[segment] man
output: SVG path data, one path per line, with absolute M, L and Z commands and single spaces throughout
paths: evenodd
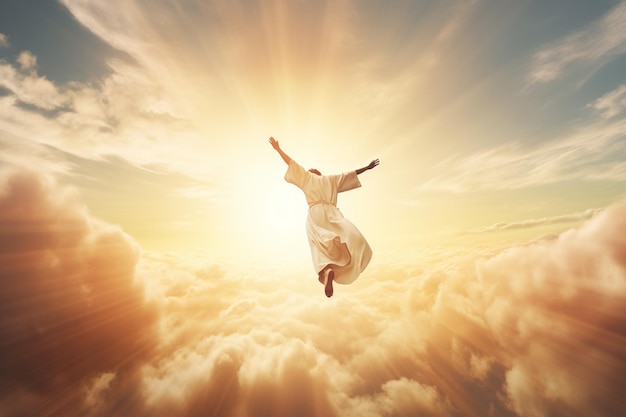
M 307 171 L 281 149 L 279 143 L 271 136 L 269 142 L 288 166 L 284 180 L 297 186 L 304 192 L 309 208 L 306 224 L 306 229 L 314 267 L 318 275 L 318 280 L 324 285 L 326 297 L 331 297 L 333 293 L 333 281 L 343 284 L 351 284 L 367 266 L 372 256 L 372 250 L 360 232 L 350 221 L 346 219 L 336 206 L 338 193 L 360 187 L 361 184 L 357 176 L 362 173 L 375 167 L 379 164 L 379 160 L 375 159 L 363 168 L 337 175 L 322 175 L 317 169 L 311 169 Z

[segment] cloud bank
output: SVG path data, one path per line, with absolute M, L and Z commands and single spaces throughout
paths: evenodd
M 501 350 L 503 363 L 507 367 L 505 389 L 511 408 L 521 415 L 613 415 L 623 406 L 617 387 L 622 384 L 623 360 L 626 354 L 623 344 L 626 328 L 626 321 L 620 311 L 626 300 L 626 240 L 623 235 L 626 225 L 626 206 L 622 203 L 602 212 L 580 229 L 565 232 L 555 241 L 510 250 L 479 265 L 477 274 L 483 283 L 484 317 Z
M 547 217 L 536 219 L 529 219 L 517 222 L 504 222 L 496 223 L 486 227 L 461 231 L 460 234 L 478 234 L 496 232 L 519 229 L 526 229 L 546 225 L 575 222 L 589 219 L 599 213 L 602 209 L 588 209 L 581 212 L 572 213 L 563 215 Z
M 156 341 L 154 327 L 157 311 L 144 302 L 143 290 L 133 277 L 139 252 L 135 243 L 118 228 L 102 223 L 91 217 L 72 193 L 59 187 L 49 178 L 28 170 L 5 170 L 0 181 L 0 415 L 70 415 L 81 412 L 83 391 L 93 388 L 90 392 L 92 403 L 116 375 L 120 381 L 136 372 L 140 364 L 150 356 Z
M 336 296 L 326 300 L 313 275 L 243 262 L 222 261 L 187 253 L 143 253 L 139 259 L 136 246 L 121 230 L 93 219 L 72 194 L 32 171 L 3 172 L 0 190 L 0 376 L 0 416 L 30 415 L 239 416 L 486 416 L 616 416 L 625 406 L 621 391 L 626 381 L 626 318 L 626 203 L 617 204 L 598 213 L 580 228 L 567 231 L 555 239 L 506 250 L 494 256 L 442 257 L 438 260 L 375 265 L 352 286 L 338 287 Z

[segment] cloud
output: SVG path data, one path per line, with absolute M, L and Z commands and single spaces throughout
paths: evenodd
M 581 212 L 567 214 L 563 215 L 540 218 L 541 219 L 530 219 L 518 222 L 503 222 L 494 224 L 490 226 L 478 229 L 465 230 L 460 232 L 462 234 L 478 234 L 496 232 L 517 229 L 523 229 L 553 224 L 576 222 L 588 219 L 598 214 L 602 209 L 588 209 Z
M 27 71 L 32 71 L 36 70 L 37 66 L 37 60 L 35 56 L 29 51 L 23 51 L 18 55 L 17 60 L 22 70 Z
M 379 306 L 368 306 L 361 300 L 344 299 L 320 309 L 320 291 L 311 275 L 308 287 L 302 273 L 286 275 L 299 279 L 273 279 L 271 270 L 256 267 L 247 272 L 234 264 L 217 264 L 206 268 L 195 266 L 196 261 L 173 256 L 160 256 L 148 254 L 150 258 L 142 261 L 139 273 L 154 276 L 156 271 L 168 271 L 156 286 L 164 309 L 163 346 L 160 360 L 144 367 L 144 393 L 151 415 L 197 415 L 197 404 L 204 404 L 205 412 L 223 415 L 269 415 L 273 416 L 316 415 L 409 415 L 430 410 L 431 414 L 449 408 L 442 394 L 434 386 L 400 376 L 389 379 L 384 363 L 372 364 L 372 359 L 392 349 L 401 333 L 401 327 L 387 321 Z M 384 296 L 385 302 L 393 305 L 394 290 Z M 207 396 L 224 400 L 210 401 Z M 399 361 L 410 361 L 402 356 Z
M 161 281 L 168 324 L 168 352 L 161 361 L 144 367 L 145 394 L 154 416 L 157 412 L 197 415 L 193 404 L 204 404 L 205 410 L 232 415 L 311 415 L 374 416 L 423 415 L 448 416 L 456 415 L 549 416 L 576 410 L 582 415 L 593 414 L 609 416 L 621 408 L 620 388 L 624 382 L 620 366 L 625 351 L 620 342 L 626 331 L 621 312 L 626 302 L 625 204 L 618 204 L 597 214 L 580 229 L 573 229 L 552 240 L 515 248 L 476 262 L 456 258 L 449 262 L 424 265 L 424 273 L 383 266 L 354 284 L 361 288 L 340 287 L 336 298 L 321 305 L 321 287 L 311 294 L 296 282 L 266 279 L 270 271 L 243 271 L 228 263 L 201 269 L 178 257 L 154 257 L 143 264 L 144 268 L 178 271 Z M 224 400 L 206 405 L 201 393 Z
M 462 192 L 489 189 L 513 189 L 553 183 L 568 180 L 591 180 L 622 181 L 625 167 L 623 162 L 614 157 L 626 150 L 623 139 L 626 134 L 626 119 L 606 116 L 620 110 L 623 87 L 619 88 L 588 105 L 598 113 L 573 130 L 545 141 L 541 146 L 528 146 L 521 142 L 508 143 L 466 156 L 453 156 L 439 163 L 435 170 L 435 175 L 418 186 L 417 191 L 431 191 Z
M 131 415 L 144 416 L 256 415 L 263 416 L 452 416 L 465 415 L 544 416 L 571 414 L 611 416 L 623 408 L 620 388 L 626 383 L 623 371 L 626 293 L 626 203 L 617 204 L 599 212 L 578 229 L 572 229 L 551 240 L 508 249 L 497 254 L 454 255 L 454 250 L 396 264 L 373 264 L 353 286 L 339 286 L 333 299 L 325 299 L 312 271 L 239 260 L 218 260 L 202 254 L 142 252 L 139 261 L 136 245 L 117 228 L 93 219 L 73 195 L 42 175 L 27 170 L 4 172 L 0 196 L 1 263 L 0 416 L 35 413 L 45 408 L 45 415 L 82 415 L 85 406 L 91 416 Z
M 507 366 L 505 389 L 511 408 L 520 415 L 548 416 L 564 413 L 579 413 L 583 415 L 612 415 L 622 407 L 618 386 L 624 383 L 620 362 L 626 353 L 621 342 L 626 334 L 626 322 L 620 312 L 626 301 L 626 243 L 624 232 L 626 228 L 626 204 L 622 203 L 605 210 L 581 228 L 563 233 L 557 240 L 510 250 L 479 265 L 478 274 L 484 286 L 485 320 L 501 348 L 502 360 Z
M 587 106 L 588 107 L 592 108 L 598 112 L 603 119 L 610 119 L 623 113 L 626 108 L 626 84 L 625 84 L 599 98 Z
M 156 161 L 171 161 L 171 155 L 181 153 L 165 143 L 159 142 L 163 147 L 145 146 L 157 139 L 177 132 L 182 140 L 189 136 L 189 123 L 179 117 L 171 103 L 163 97 L 162 88 L 131 65 L 121 62 L 114 62 L 110 64 L 115 73 L 98 85 L 71 83 L 59 86 L 37 73 L 35 56 L 25 50 L 19 55 L 16 67 L 7 62 L 0 63 L 0 85 L 10 93 L 0 98 L 4 113 L 0 123 L 0 127 L 6 132 L 77 153 L 82 156 L 93 157 L 105 153 L 125 153 L 142 162 L 154 162 L 155 153 L 163 156 L 169 151 L 170 158 L 161 157 Z M 149 157 L 141 158 L 138 149 Z
M 4 62 L 0 62 L 0 85 L 12 93 L 2 98 L 5 101 L 6 111 L 12 111 L 8 108 L 9 103 L 15 105 L 16 101 L 10 102 L 13 97 L 18 100 L 18 103 L 25 103 L 44 110 L 52 110 L 67 106 L 67 100 L 55 85 L 50 81 L 44 77 L 39 76 L 36 71 L 36 57 L 27 51 L 23 51 L 18 57 L 19 68 L 16 68 L 8 63 Z M 12 113 L 2 118 L 3 123 L 6 127 L 6 121 L 11 120 Z
M 601 18 L 591 23 L 584 28 L 552 43 L 547 45 L 534 55 L 533 62 L 529 77 L 530 83 L 544 83 L 552 81 L 562 76 L 566 69 L 576 64 L 580 66 L 596 66 L 605 64 L 612 58 L 626 52 L 626 34 L 623 29 L 626 24 L 626 2 L 621 1 Z
M 582 414 L 611 415 L 622 407 L 619 387 L 624 383 L 620 367 L 623 356 L 619 347 L 626 328 L 621 308 L 626 296 L 626 243 L 624 239 L 626 206 L 620 204 L 601 212 L 580 229 L 567 232 L 554 240 L 512 249 L 473 265 L 452 260 L 449 271 L 414 275 L 382 269 L 375 280 L 366 282 L 360 291 L 324 304 L 307 297 L 295 287 L 288 291 L 266 292 L 251 279 L 232 279 L 232 267 L 188 275 L 193 291 L 176 292 L 176 309 L 183 308 L 188 300 L 198 300 L 189 306 L 197 315 L 200 300 L 222 312 L 201 331 L 219 336 L 180 337 L 176 343 L 182 347 L 156 367 L 146 368 L 151 377 L 150 396 L 172 407 L 189 407 L 200 385 L 208 393 L 216 392 L 215 372 L 223 366 L 229 388 L 224 409 L 235 415 L 286 415 L 297 410 L 306 415 L 378 416 L 415 415 L 517 415 L 521 416 Z M 233 294 L 217 298 L 219 288 L 229 288 Z M 166 387 L 179 387 L 180 393 L 168 392 Z
M 90 83 L 71 82 L 64 84 L 57 84 L 37 72 L 37 57 L 29 51 L 21 51 L 13 64 L 7 61 L 0 62 L 0 87 L 4 92 L 0 98 L 0 129 L 6 135 L 20 137 L 38 143 L 52 146 L 88 158 L 96 158 L 104 154 L 122 155 L 138 164 L 157 164 L 195 174 L 206 174 L 209 156 L 195 152 L 187 152 L 179 144 L 184 143 L 193 148 L 197 147 L 199 134 L 185 111 L 186 103 L 176 101 L 175 95 L 166 94 L 162 83 L 147 74 L 145 70 L 126 60 L 115 59 L 108 63 L 111 73 L 104 79 Z M 178 141 L 174 145 L 170 139 L 175 136 Z
M 118 228 L 92 218 L 71 192 L 56 185 L 53 180 L 32 170 L 5 169 L 0 180 L 0 375 L 0 416 L 19 415 L 44 407 L 50 415 L 82 412 L 84 402 L 93 403 L 104 394 L 116 374 L 121 382 L 133 374 L 154 348 L 156 310 L 144 301 L 144 291 L 133 275 L 139 252 L 136 244 Z M 88 395 L 84 396 L 86 385 L 91 385 Z
M 0 48 L 5 48 L 10 46 L 9 40 L 7 36 L 5 34 L 1 33 L 0 34 Z

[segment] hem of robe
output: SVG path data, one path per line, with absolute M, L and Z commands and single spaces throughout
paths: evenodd
M 373 254 L 369 246 L 365 241 L 365 245 L 359 256 L 355 257 L 348 246 L 347 242 L 342 242 L 340 236 L 336 236 L 332 239 L 325 242 L 338 247 L 347 255 L 347 261 L 345 262 L 338 263 L 323 256 L 320 258 L 326 258 L 327 262 L 315 262 L 317 274 L 330 265 L 332 268 L 335 274 L 333 281 L 339 284 L 348 285 L 355 281 L 365 269 L 368 265 Z M 353 260 L 360 260 L 359 265 L 353 264 Z

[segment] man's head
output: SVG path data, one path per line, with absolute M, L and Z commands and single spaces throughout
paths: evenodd
M 309 169 L 309 173 L 310 172 L 316 175 L 320 176 L 322 175 L 321 172 L 314 168 L 310 168 L 312 169 Z

